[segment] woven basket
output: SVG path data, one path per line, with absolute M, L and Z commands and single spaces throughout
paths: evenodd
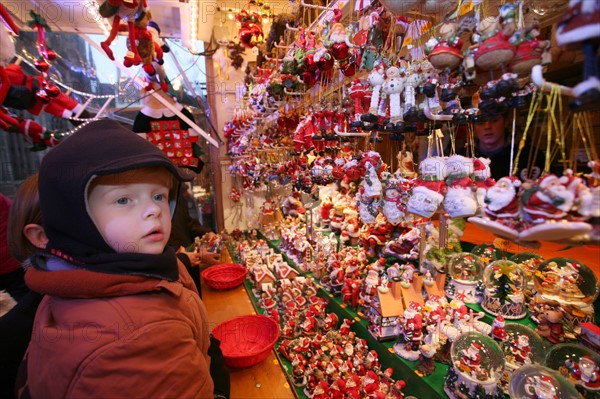
M 247 274 L 247 269 L 241 265 L 235 264 L 221 264 L 209 267 L 202 272 L 202 277 L 205 283 L 210 287 L 217 290 L 225 290 L 235 288 L 243 283 Z
M 271 318 L 259 315 L 248 315 L 234 318 L 217 325 L 213 330 L 212 335 L 221 341 L 220 347 L 223 353 L 226 366 L 233 368 L 243 368 L 252 366 L 259 363 L 267 357 L 277 341 L 280 335 L 279 325 Z

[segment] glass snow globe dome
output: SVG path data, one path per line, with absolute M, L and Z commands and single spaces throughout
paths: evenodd
M 464 252 L 453 255 L 448 264 L 448 274 L 453 280 L 465 283 L 473 283 L 475 284 L 480 281 L 483 274 L 484 265 L 478 256 L 472 253 Z
M 541 365 L 533 364 L 535 365 L 527 365 L 523 366 L 513 373 L 509 382 L 509 395 L 511 399 L 528 399 L 532 398 L 547 399 L 579 399 L 580 395 L 573 384 L 556 371 Z

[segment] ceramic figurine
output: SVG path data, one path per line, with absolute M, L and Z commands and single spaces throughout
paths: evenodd
M 578 235 L 588 233 L 591 229 L 591 225 L 581 222 L 573 222 L 565 220 L 569 211 L 573 208 L 575 197 L 575 193 L 564 186 L 558 176 L 550 174 L 540 179 L 537 185 L 524 191 L 521 197 L 525 218 L 532 226 L 518 234 L 521 239 L 531 241 L 548 239 L 549 240 L 557 240 Z
M 499 341 L 504 341 L 506 338 L 506 331 L 505 327 L 506 325 L 504 317 L 500 313 L 494 320 L 492 326 L 492 338 Z
M 406 214 L 406 205 L 404 201 L 402 182 L 399 179 L 391 178 L 386 181 L 383 191 L 383 199 L 384 201 L 382 211 L 389 223 L 396 225 L 402 221 Z
M 394 351 L 400 356 L 408 360 L 416 361 L 420 354 L 419 349 L 423 338 L 422 334 L 423 324 L 423 319 L 421 313 L 422 306 L 415 302 L 410 302 L 406 310 L 404 311 L 402 332 L 399 338 L 399 342 L 394 345 Z
M 435 367 L 434 356 L 436 352 L 435 346 L 429 344 L 425 344 L 421 346 L 419 356 L 417 360 L 417 366 L 416 373 L 421 376 L 427 376 L 431 374 L 435 371 Z
M 489 188 L 486 193 L 484 200 L 485 204 L 485 217 L 474 216 L 469 218 L 468 220 L 483 229 L 499 236 L 511 239 L 518 239 L 520 227 L 519 215 L 520 217 L 518 189 L 521 185 L 521 181 L 512 175 L 511 177 L 503 177 L 497 181 L 495 185 Z
M 444 159 L 440 157 L 429 157 L 420 162 L 419 167 L 419 177 L 414 181 L 414 185 L 407 207 L 408 211 L 426 218 L 431 218 L 438 209 L 443 200 L 446 187 L 445 180 L 447 173 Z
M 403 114 L 401 103 L 401 95 L 404 89 L 404 85 L 406 78 L 400 71 L 399 67 L 391 66 L 386 70 L 386 78 L 382 86 L 383 91 L 388 95 L 389 101 L 389 122 L 385 127 L 385 131 L 394 131 L 392 132 L 402 131 L 404 127 Z
M 472 175 L 474 164 L 472 159 L 457 155 L 453 155 L 446 159 L 447 176 L 446 181 L 447 191 L 443 202 L 444 208 L 450 217 L 452 218 L 473 216 L 476 212 L 478 207 L 473 190 L 473 181 L 470 176 Z

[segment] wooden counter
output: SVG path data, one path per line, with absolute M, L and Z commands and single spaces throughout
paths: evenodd
M 254 366 L 247 368 L 230 370 L 231 384 L 231 399 L 286 399 L 296 398 L 287 381 L 285 375 L 275 355 L 272 351 L 265 360 Z M 255 313 L 253 306 L 243 285 L 232 290 L 218 291 L 211 289 L 202 282 L 202 298 L 208 311 L 209 321 L 211 330 L 220 323 L 235 317 Z

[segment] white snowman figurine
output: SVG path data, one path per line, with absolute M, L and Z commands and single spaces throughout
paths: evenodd
M 367 122 L 374 123 L 378 121 L 378 113 L 380 98 L 380 94 L 381 88 L 385 80 L 385 63 L 382 61 L 376 64 L 367 77 L 367 81 L 372 88 L 370 106 L 367 114 L 362 115 L 361 118 L 362 121 Z
M 401 70 L 397 67 L 393 66 L 388 68 L 386 72 L 387 77 L 384 82 L 382 87 L 384 92 L 389 96 L 389 113 L 390 115 L 389 122 L 385 127 L 386 130 L 391 131 L 397 131 L 402 130 L 404 126 L 403 115 L 403 111 L 401 105 L 401 95 L 404 90 L 406 79 L 406 77 L 401 75 Z

